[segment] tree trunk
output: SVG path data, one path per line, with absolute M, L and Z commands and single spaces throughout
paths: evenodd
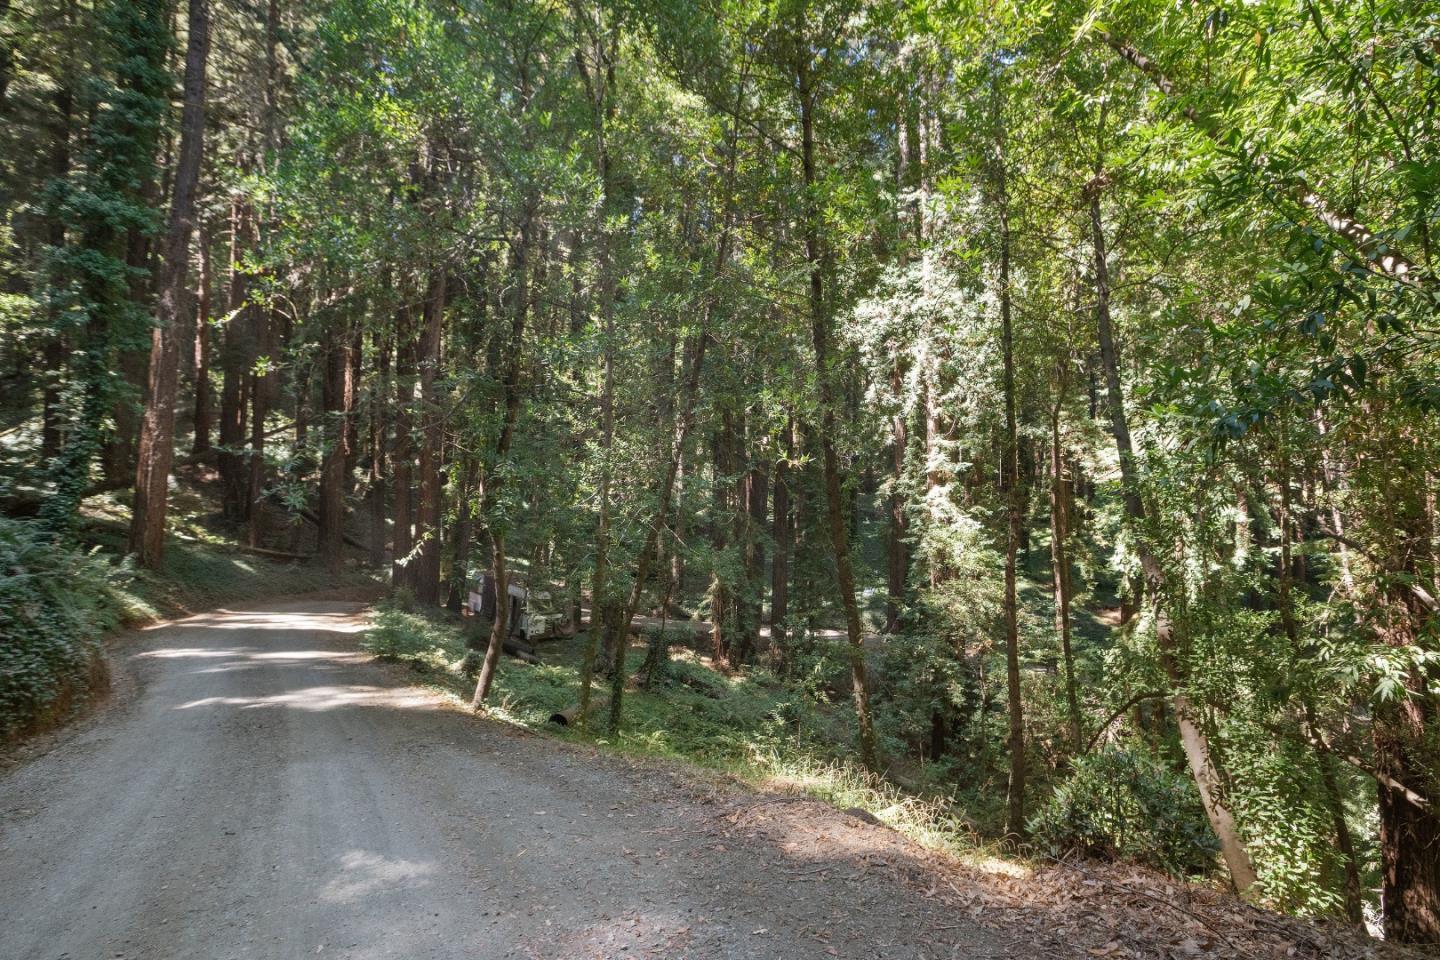
M 224 515 L 231 521 L 244 520 L 248 480 L 243 449 L 246 435 L 246 412 L 254 350 L 252 327 L 242 315 L 245 308 L 246 289 L 245 276 L 240 267 L 244 247 L 245 211 L 242 199 L 237 195 L 231 200 L 230 223 L 228 315 L 221 361 L 223 371 L 219 435 L 221 450 L 218 464 L 222 482 Z
M 331 569 L 338 569 L 343 561 L 345 508 L 344 497 L 344 473 L 346 432 L 344 421 L 344 382 L 349 350 L 349 333 L 345 326 L 328 330 L 325 354 L 325 369 L 322 388 L 323 426 L 326 443 L 322 459 L 319 495 L 319 555 Z
M 1345 906 L 1347 919 L 1354 924 L 1363 923 L 1363 892 L 1358 861 L 1336 773 L 1334 757 L 1327 750 L 1317 728 L 1315 712 L 1309 693 L 1302 690 L 1300 694 L 1304 711 L 1307 736 L 1315 746 L 1315 754 L 1345 878 Z M 1290 453 L 1283 429 L 1274 461 L 1280 497 L 1279 517 L 1280 551 L 1277 580 L 1277 601 L 1282 627 L 1294 656 L 1303 657 L 1303 643 L 1295 616 L 1292 588 L 1292 543 L 1294 528 L 1291 506 Z
M 836 424 L 831 348 L 831 320 L 824 290 L 827 255 L 821 248 L 821 215 L 813 192 L 817 189 L 814 119 L 815 93 L 813 86 L 811 55 L 808 47 L 800 52 L 796 73 L 801 129 L 803 178 L 807 194 L 804 216 L 804 248 L 809 270 L 809 305 L 821 420 L 819 438 L 821 447 L 828 528 L 835 558 L 837 583 L 845 613 L 853 694 L 858 726 L 860 759 L 868 770 L 878 767 L 866 678 L 864 639 L 856 595 L 838 458 L 834 443 Z
M 102 448 L 101 465 L 106 482 L 119 487 L 134 480 L 137 471 L 139 439 L 144 415 L 144 403 L 149 391 L 149 369 L 150 349 L 133 347 L 130 338 L 123 338 L 118 344 L 116 363 L 120 388 L 114 395 L 111 412 L 113 427 Z M 153 238 L 150 232 L 136 226 L 129 228 L 126 261 L 131 275 L 128 284 L 128 298 L 138 313 L 149 314 L 158 276 L 154 261 Z M 164 199 L 153 173 L 153 167 L 147 166 L 140 188 L 140 196 L 147 207 L 160 207 Z
M 1402 692 L 1375 705 L 1371 726 L 1376 766 L 1383 779 L 1379 787 L 1380 848 L 1382 879 L 1382 916 L 1386 939 L 1409 944 L 1440 945 L 1440 814 L 1435 803 L 1440 784 L 1440 742 L 1437 738 L 1437 706 L 1425 668 L 1417 665 L 1405 671 Z M 1380 641 L 1394 650 L 1414 650 L 1427 644 L 1440 608 L 1425 589 L 1433 581 L 1427 569 L 1434 543 L 1426 503 L 1430 494 L 1423 471 L 1411 475 L 1409 458 L 1392 452 L 1420 440 L 1410 429 L 1397 431 L 1378 415 L 1372 443 L 1385 452 L 1360 467 L 1380 472 L 1370 480 L 1384 482 L 1388 495 L 1375 528 L 1384 539 L 1378 551 L 1380 592 L 1372 608 Z
M 682 451 L 677 467 L 675 502 L 671 512 L 670 528 L 672 534 L 669 555 L 669 580 L 672 591 L 683 593 L 686 569 L 685 554 L 682 548 L 688 535 L 687 506 L 683 499 L 686 471 L 686 452 Z
M 414 579 L 411 555 L 414 546 L 412 501 L 413 465 L 412 407 L 414 402 L 416 349 L 414 337 L 412 308 L 404 304 L 396 312 L 396 335 L 397 349 L 394 418 L 395 432 L 392 460 L 393 468 L 393 514 L 392 587 L 413 587 Z
M 508 575 L 506 565 L 505 527 L 496 517 L 496 502 L 501 492 L 501 471 L 511 448 L 520 405 L 520 380 L 525 327 L 530 303 L 530 259 L 537 199 L 528 197 L 522 212 L 518 236 L 511 246 L 511 262 L 512 286 L 510 292 L 511 329 L 506 351 L 503 390 L 504 413 L 495 456 L 495 472 L 486 477 L 483 511 L 492 546 L 492 565 L 496 580 L 497 609 L 486 653 L 472 699 L 472 709 L 479 709 L 488 698 L 508 629 Z
M 611 605 L 609 575 L 609 549 L 611 530 L 611 461 L 614 431 L 614 375 L 611 315 L 602 305 L 602 319 L 604 342 L 602 350 L 601 419 L 602 456 L 595 549 L 595 562 L 592 580 L 591 614 L 582 661 L 579 695 L 581 729 L 586 728 L 597 657 L 603 650 L 606 664 L 613 670 L 613 656 L 609 646 L 609 631 L 604 627 Z M 602 253 L 602 270 L 607 269 Z
M 468 594 L 470 547 L 472 536 L 472 515 L 471 492 L 474 481 L 473 470 L 467 468 L 463 481 L 457 484 L 458 488 L 455 499 L 455 519 L 452 538 L 453 551 L 449 581 L 449 589 L 446 606 L 457 613 L 464 607 Z
M 65 378 L 64 369 L 67 352 L 67 339 L 52 315 L 52 330 L 44 348 L 45 382 L 42 398 L 42 435 L 41 456 L 47 462 L 60 456 L 62 444 L 61 420 L 63 412 L 62 396 Z M 67 80 L 62 80 L 54 95 L 56 121 L 50 159 L 49 173 L 54 183 L 64 182 L 70 176 L 71 162 L 70 144 L 74 105 L 74 98 Z M 64 247 L 66 230 L 64 218 L 53 213 L 47 228 L 47 241 L 57 249 Z M 67 29 L 74 26 L 67 16 Z
M 891 421 L 891 491 L 888 500 L 889 526 L 887 541 L 887 594 L 885 631 L 890 634 L 897 630 L 908 576 L 908 522 L 905 498 L 903 493 L 905 460 L 907 443 L 907 428 L 904 412 L 897 411 Z M 898 396 L 901 386 L 901 370 L 898 360 L 891 371 L 891 390 Z
M 210 383 L 211 346 L 210 307 L 211 261 L 208 232 L 201 222 L 197 244 L 198 273 L 196 287 L 197 291 L 195 317 L 194 358 L 194 388 L 192 457 L 206 454 L 211 448 L 213 393 Z
M 794 456 L 793 419 L 787 426 L 785 434 L 785 450 L 776 460 L 774 471 L 772 534 L 775 545 L 771 581 L 771 659 L 780 664 L 788 662 L 787 650 L 788 638 L 786 622 L 789 615 L 789 567 L 793 541 L 793 524 L 790 497 L 790 461 Z
M 757 459 L 747 475 L 745 485 L 747 515 L 746 542 L 747 593 L 745 599 L 746 643 L 758 646 L 759 633 L 763 616 L 763 602 L 765 590 L 765 548 L 763 537 L 769 515 L 769 472 L 764 461 Z M 749 661 L 751 651 L 747 649 L 745 659 Z
M 1124 406 L 1117 351 L 1112 332 L 1109 304 L 1110 294 L 1106 248 L 1098 189 L 1091 189 L 1089 199 L 1091 235 L 1094 257 L 1097 330 L 1112 430 L 1120 464 L 1125 513 L 1135 539 L 1151 603 L 1156 606 L 1157 636 L 1161 664 L 1173 687 L 1172 706 L 1185 755 L 1236 890 L 1242 896 L 1247 896 L 1258 879 L 1230 810 L 1222 796 L 1220 778 L 1212 759 L 1209 742 L 1183 686 L 1184 678 L 1171 630 L 1161 623 L 1159 608 L 1164 598 L 1164 573 L 1143 532 L 1145 513 L 1140 496 L 1132 441 Z
M 414 589 L 417 601 L 428 606 L 438 606 L 440 602 L 441 475 L 440 462 L 443 424 L 436 384 L 439 371 L 441 343 L 446 291 L 446 279 L 443 271 L 437 270 L 432 277 L 423 312 L 420 342 L 421 446 L 418 461 L 419 499 L 416 512 L 417 554 L 414 563 Z
M 656 543 L 665 516 L 669 513 L 678 472 L 696 408 L 708 337 L 709 313 L 707 308 L 693 352 L 693 363 L 686 380 L 680 414 L 676 425 L 665 476 L 661 484 L 656 520 L 647 525 L 646 538 L 637 560 L 637 567 L 628 597 L 623 607 L 607 626 L 616 637 L 614 644 L 617 650 L 616 669 L 612 677 L 610 728 L 612 733 L 618 732 L 621 720 L 620 696 L 623 692 L 625 636 L 639 605 L 656 551 Z M 729 234 L 728 225 L 722 235 L 722 249 Z
M 1055 403 L 1051 411 L 1050 430 L 1052 579 L 1056 630 L 1061 642 L 1065 673 L 1066 697 L 1072 743 L 1077 755 L 1083 752 L 1084 742 L 1072 643 L 1070 610 L 1072 587 L 1068 542 L 1070 527 L 1068 491 L 1064 479 L 1065 462 L 1060 432 L 1060 416 L 1064 402 L 1067 379 L 1063 363 L 1058 366 L 1058 382 Z
M 351 340 L 344 382 L 344 405 L 346 413 L 346 448 L 348 453 L 344 471 L 347 496 L 355 492 L 357 470 L 362 447 L 360 436 L 360 419 L 358 415 L 363 367 L 364 343 L 364 330 L 357 323 Z
M 616 106 L 614 94 L 616 45 L 605 40 L 601 11 L 583 15 L 576 4 L 576 19 L 585 25 L 578 35 L 573 59 L 583 82 L 594 135 L 596 167 L 601 188 L 601 220 L 596 231 L 597 268 L 597 302 L 602 334 L 601 430 L 602 454 L 590 620 L 582 662 L 579 696 L 581 727 L 586 727 L 597 655 L 603 651 L 605 663 L 612 672 L 623 659 L 624 632 L 615 646 L 609 626 L 616 614 L 610 578 L 610 551 L 612 535 L 612 463 L 615 423 L 614 396 L 614 358 L 615 344 L 614 311 L 618 280 L 615 274 L 611 218 L 617 213 L 618 194 L 608 135 Z
M 265 425 L 275 389 L 274 355 L 278 320 L 271 311 L 257 305 L 251 308 L 252 337 L 257 359 L 264 356 L 270 363 L 265 372 L 252 371 L 250 375 L 250 433 L 245 506 L 248 544 L 253 547 L 259 546 L 264 517 L 263 500 L 266 471 L 264 453 L 266 435 Z
M 925 437 L 926 477 L 926 503 L 930 504 L 940 488 L 951 485 L 955 478 L 951 469 L 952 457 L 944 445 L 944 434 L 938 402 L 935 397 L 936 390 L 927 384 L 924 390 L 923 407 Z M 937 563 L 933 558 L 927 572 L 929 584 L 932 589 L 940 585 L 950 574 L 943 561 Z M 926 509 L 928 523 L 933 525 L 943 523 L 943 516 L 932 505 Z
M 1349 826 L 1339 782 L 1335 757 L 1326 748 L 1318 732 L 1313 709 L 1307 701 L 1304 705 L 1308 737 L 1315 746 L 1316 761 L 1319 769 L 1327 807 L 1330 814 L 1345 880 L 1345 908 L 1347 921 L 1357 925 L 1364 923 L 1364 893 L 1358 858 L 1352 833 Z
M 1026 779 L 1024 725 L 1019 650 L 1017 579 L 1017 553 L 1021 539 L 1022 515 L 1022 489 L 1016 397 L 1010 270 L 1011 245 L 1003 132 L 997 145 L 996 179 L 1000 238 L 999 290 L 1002 336 L 1005 433 L 1003 462 L 1000 473 L 1007 511 L 1007 530 L 1004 579 L 1004 609 L 1008 712 L 1008 748 L 1010 764 L 1007 798 L 1006 832 L 1009 837 L 1022 838 L 1025 832 L 1024 797 Z
M 163 555 L 169 474 L 173 459 L 175 414 L 178 380 L 180 321 L 184 311 L 190 240 L 194 227 L 195 197 L 203 151 L 206 68 L 210 40 L 208 0 L 189 0 L 188 34 L 179 156 L 163 257 L 156 329 L 152 333 L 148 396 L 141 432 L 129 545 L 141 565 L 153 569 L 159 568 Z
M 1382 879 L 1382 915 L 1386 939 L 1402 943 L 1440 945 L 1440 819 L 1432 806 L 1422 806 L 1387 782 L 1378 786 Z M 1427 724 L 1434 724 L 1433 714 L 1414 696 L 1403 703 L 1388 705 L 1383 715 L 1377 714 L 1373 726 L 1377 766 L 1393 784 L 1426 783 L 1427 760 L 1421 747 Z M 1427 770 L 1433 781 L 1434 768 Z
M 718 666 L 727 666 L 732 662 L 734 646 L 731 585 L 724 571 L 728 564 L 725 555 L 732 545 L 730 536 L 733 531 L 731 495 L 734 491 L 729 479 L 733 469 L 731 458 L 733 447 L 730 436 L 733 431 L 732 414 L 726 410 L 721 412 L 721 428 L 712 439 L 712 478 L 711 549 L 715 560 L 710 590 L 712 634 L 712 658 Z
M 386 448 L 391 397 L 392 393 L 390 364 L 392 337 L 388 332 L 377 330 L 371 335 L 379 381 L 371 392 L 370 419 L 370 436 L 371 459 L 369 482 L 369 495 L 371 503 L 370 555 L 372 565 L 379 570 L 385 564 L 387 463 Z

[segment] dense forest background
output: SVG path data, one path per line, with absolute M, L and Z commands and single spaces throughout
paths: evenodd
M 1394 941 L 1440 943 L 1440 428 L 1440 291 L 1432 235 L 1440 219 L 1440 13 L 1416 0 L 972 3 L 967 0 L 465 0 L 0 0 L 0 398 L 6 555 L 87 545 L 86 498 L 117 491 L 132 504 L 127 563 L 162 564 L 176 473 L 214 484 L 228 533 L 254 551 L 386 567 L 405 606 L 458 608 L 480 570 L 547 590 L 586 620 L 579 717 L 585 723 L 595 678 L 610 692 L 596 730 L 623 728 L 635 615 L 710 621 L 703 637 L 650 631 L 649 657 L 691 644 L 714 668 L 795 689 L 794 710 L 829 710 L 816 738 L 877 774 L 944 797 L 981 833 L 1046 850 L 1143 857 L 1179 874 L 1226 877 L 1240 893 L 1294 913 L 1372 922 Z M 477 707 L 488 700 L 510 631 L 503 603 L 473 667 Z

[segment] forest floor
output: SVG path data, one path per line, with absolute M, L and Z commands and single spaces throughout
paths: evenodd
M 1357 934 L 1277 917 L 1210 891 L 1120 867 L 1029 869 L 1001 863 L 985 870 L 918 847 L 891 830 L 808 798 L 755 792 L 674 764 L 629 759 L 472 716 L 441 695 L 413 684 L 413 670 L 376 661 L 357 648 L 365 606 L 352 600 L 304 600 L 238 606 L 133 632 L 112 648 L 118 690 L 109 705 L 0 778 L 0 956 L 22 958 L 457 958 L 738 958 L 1323 957 L 1404 956 Z

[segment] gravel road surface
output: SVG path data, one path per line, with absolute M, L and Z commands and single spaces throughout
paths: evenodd
M 365 608 L 354 602 L 304 600 L 209 613 L 134 633 L 112 650 L 123 688 L 113 704 L 61 736 L 42 754 L 0 774 L 0 956 L 3 960 L 399 958 L 984 958 L 1011 955 L 926 890 L 922 868 L 893 833 L 810 803 L 805 816 L 774 815 L 791 802 L 715 787 L 655 764 L 637 764 L 479 719 L 407 681 L 404 669 L 373 662 L 357 648 Z

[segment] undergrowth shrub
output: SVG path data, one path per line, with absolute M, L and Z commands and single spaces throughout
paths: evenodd
M 444 624 L 387 602 L 377 607 L 372 626 L 362 635 L 361 647 L 374 655 L 385 659 L 414 661 L 434 667 L 443 667 L 464 655 L 463 643 L 457 631 Z
M 1232 797 L 1237 816 L 1245 828 L 1247 843 L 1266 902 L 1284 912 L 1304 916 L 1344 918 L 1345 858 L 1334 840 L 1333 818 L 1319 762 L 1333 762 L 1330 774 L 1338 785 L 1358 775 L 1318 754 L 1307 743 L 1277 742 L 1258 726 L 1233 717 L 1225 726 L 1227 766 L 1236 785 Z M 1378 864 L 1366 871 L 1364 865 L 1376 861 L 1368 837 L 1362 834 L 1353 841 L 1370 885 L 1379 885 Z M 1353 779 L 1347 785 L 1352 795 L 1365 787 Z
M 519 664 L 513 669 L 501 670 L 497 676 L 492 698 L 495 702 L 493 713 L 506 719 L 532 728 L 543 729 L 552 715 L 575 702 L 578 695 L 573 671 L 561 666 Z M 603 711 L 597 709 L 590 714 L 590 724 L 603 727 Z
M 0 741 L 7 740 L 35 726 L 91 692 L 93 687 L 104 681 L 103 663 L 99 656 L 99 640 L 120 618 L 120 609 L 111 596 L 108 565 L 103 559 L 74 551 L 53 543 L 31 523 L 0 518 Z
M 1129 860 L 1180 876 L 1203 874 L 1212 871 L 1219 846 L 1210 830 L 1193 784 L 1140 751 L 1112 749 L 1077 760 L 1071 778 L 1057 787 L 1050 799 L 1028 826 L 1038 850 L 1055 857 L 1076 854 L 1114 860 Z

